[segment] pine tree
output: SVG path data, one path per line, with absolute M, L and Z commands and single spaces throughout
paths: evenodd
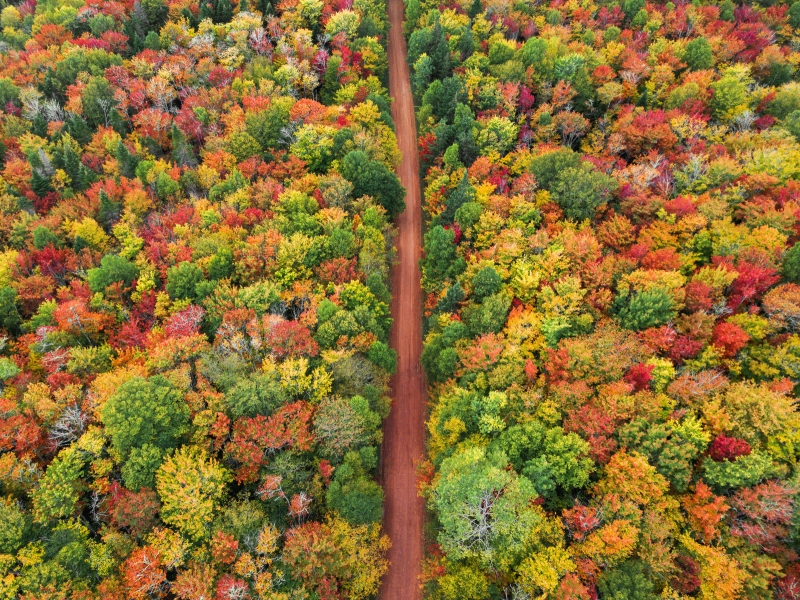
M 51 178 L 54 172 L 53 168 L 44 152 L 40 150 L 39 153 L 33 152 L 27 157 L 32 168 L 31 187 L 36 194 L 41 197 L 52 190 L 51 183 Z
M 470 6 L 468 13 L 469 17 L 473 19 L 484 12 L 481 0 L 474 0 Z
M 63 169 L 71 179 L 72 183 L 71 188 L 76 191 L 83 191 L 86 187 L 86 182 L 83 170 L 84 165 L 80 161 L 80 157 L 75 152 L 69 144 L 65 144 L 62 157 Z
M 104 190 L 101 190 L 99 195 L 100 199 L 99 218 L 104 225 L 109 226 L 118 219 L 122 207 L 121 203 L 112 201 L 112 200 Z
M 186 19 L 189 24 L 190 28 L 196 29 L 199 23 L 199 19 L 187 8 L 183 8 L 181 12 L 182 17 Z
M 33 120 L 32 127 L 32 132 L 41 137 L 47 137 L 47 121 L 41 113 L 37 113 Z
M 229 23 L 233 16 L 233 9 L 230 0 L 212 0 L 210 3 L 204 6 L 206 13 L 201 8 L 201 19 L 210 17 L 214 23 L 220 24 Z
M 462 205 L 475 199 L 475 190 L 469 182 L 466 169 L 462 178 L 456 189 L 452 191 L 446 200 L 446 208 L 442 215 L 442 220 L 446 223 L 452 223 L 456 212 Z
M 129 152 L 127 148 L 122 141 L 119 141 L 116 148 L 116 157 L 119 167 L 120 172 L 124 177 L 133 178 L 136 176 L 136 168 L 139 162 L 138 158 Z
M 439 20 L 437 20 L 432 34 L 430 55 L 434 66 L 434 78 L 439 79 L 443 79 L 449 77 L 452 72 L 450 51 L 446 36 Z
M 209 2 L 202 2 L 199 13 L 198 20 L 202 21 L 206 19 L 213 19 L 214 11 L 212 4 Z
M 172 141 L 172 159 L 180 166 L 194 167 L 198 164 L 192 147 L 184 134 L 177 126 L 173 125 L 171 133 Z
M 87 144 L 91 141 L 92 131 L 87 122 L 80 116 L 76 114 L 70 114 L 65 122 L 65 131 L 80 144 L 83 145 Z

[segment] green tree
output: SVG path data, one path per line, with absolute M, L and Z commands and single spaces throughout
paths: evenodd
M 140 4 L 146 15 L 148 30 L 158 32 L 167 21 L 169 10 L 167 4 L 164 0 L 141 0 Z
M 351 451 L 345 455 L 343 464 L 337 467 L 334 473 L 334 478 L 329 487 L 326 495 L 328 506 L 332 509 L 338 511 L 343 518 L 353 525 L 358 525 L 376 523 L 380 521 L 383 511 L 383 492 L 380 486 L 370 479 L 367 470 L 371 464 L 377 464 L 377 458 L 373 447 L 365 447 L 359 452 Z
M 16 290 L 10 286 L 5 286 L 0 289 L 0 329 L 4 330 L 9 333 L 17 333 L 22 322 L 22 318 L 19 312 L 16 304 L 17 294 Z
M 386 209 L 390 216 L 395 217 L 405 209 L 405 191 L 396 175 L 389 170 L 383 163 L 370 159 L 364 151 L 351 151 L 344 157 L 341 167 L 341 174 L 353 184 L 353 193 L 356 198 L 365 195 L 373 197 Z
M 173 125 L 171 132 L 172 158 L 178 165 L 192 168 L 197 165 L 197 160 L 191 144 L 181 130 L 177 126 Z
M 587 485 L 594 466 L 592 461 L 588 456 L 589 444 L 574 433 L 565 433 L 562 427 L 548 427 L 536 420 L 524 424 L 508 427 L 497 440 L 496 444 L 509 458 L 513 466 L 530 480 L 538 493 L 547 498 L 553 496 L 558 489 L 572 491 L 580 489 Z
M 800 2 L 796 2 L 791 5 L 788 12 L 789 22 L 792 28 L 796 29 L 800 28 Z
M 474 188 L 469 182 L 466 170 L 458 185 L 448 196 L 445 203 L 446 207 L 441 216 L 442 220 L 446 223 L 452 223 L 455 217 L 456 212 L 460 207 L 466 203 L 475 201 L 476 193 Z M 456 153 L 460 148 L 454 144 Z
M 24 543 L 30 531 L 31 524 L 29 515 L 23 511 L 21 506 L 17 501 L 9 497 L 0 500 L 0 554 L 15 554 Z
M 145 37 L 143 43 L 144 48 L 152 50 L 157 51 L 161 50 L 161 42 L 159 34 L 155 31 L 149 31 Z
M 472 279 L 473 297 L 479 301 L 498 292 L 502 285 L 502 279 L 495 269 L 491 266 L 487 266 L 475 273 Z
M 437 305 L 437 312 L 448 313 L 455 312 L 459 305 L 465 298 L 465 293 L 459 282 L 457 282 L 448 288 L 444 298 L 441 299 Z
M 124 177 L 132 178 L 136 176 L 136 169 L 139 163 L 139 159 L 134 155 L 130 153 L 124 143 L 120 140 L 117 144 L 115 151 L 115 157 L 117 160 L 120 168 L 120 172 Z
M 457 564 L 448 564 L 446 573 L 436 579 L 437 593 L 435 597 L 444 600 L 484 600 L 491 597 L 489 582 L 485 573 L 479 568 L 473 566 Z
M 293 103 L 281 98 L 270 104 L 269 108 L 255 113 L 248 113 L 245 118 L 247 133 L 257 140 L 263 150 L 276 149 L 286 146 L 286 140 L 281 132 L 289 123 L 289 111 Z
M 720 6 L 720 19 L 726 21 L 733 22 L 735 18 L 734 12 L 736 7 L 732 0 L 725 0 Z M 792 10 L 790 8 L 789 12 L 791 17 Z M 795 11 L 800 15 L 800 10 Z M 800 19 L 798 19 L 798 23 L 800 23 Z M 792 26 L 795 27 L 794 23 Z
M 502 156 L 513 150 L 516 143 L 519 129 L 517 125 L 507 117 L 499 117 L 495 116 L 486 121 L 479 129 L 476 140 L 479 149 L 485 153 L 496 152 Z
M 236 418 L 244 416 L 251 417 L 258 415 L 269 415 L 287 401 L 288 397 L 279 380 L 275 375 L 262 373 L 254 373 L 248 377 L 241 379 L 230 389 L 225 393 L 225 402 L 231 415 Z
M 579 154 L 570 149 L 565 148 L 542 154 L 536 157 L 531 161 L 530 166 L 531 173 L 535 176 L 540 187 L 547 190 L 551 190 L 561 177 L 561 174 L 568 169 L 577 169 L 581 162 Z
M 789 281 L 795 283 L 800 283 L 800 244 L 795 244 L 784 254 L 782 266 L 783 274 Z M 798 117 L 800 117 L 800 111 L 797 111 Z
M 60 451 L 45 472 L 37 487 L 32 494 L 34 518 L 37 522 L 46 523 L 53 520 L 72 516 L 75 512 L 84 486 L 82 479 L 84 472 L 85 463 L 80 451 L 72 446 Z
M 420 0 L 408 0 L 405 4 L 405 20 L 404 25 L 405 33 L 409 34 L 416 29 L 416 26 L 420 16 L 421 11 Z
M 5 78 L 0 78 L 0 106 L 6 107 L 9 103 L 18 104 L 20 96 L 19 97 L 20 89 L 13 82 L 10 78 Z
M 421 262 L 423 273 L 426 279 L 432 283 L 441 281 L 453 275 L 453 269 L 456 259 L 455 233 L 451 230 L 437 225 L 424 235 L 424 256 Z
M 503 329 L 511 304 L 511 299 L 508 294 L 498 293 L 487 297 L 481 303 L 468 306 L 463 310 L 463 317 L 473 335 L 480 335 L 490 333 L 498 333 Z
M 622 5 L 622 9 L 625 15 L 628 20 L 632 20 L 639 11 L 644 8 L 645 4 L 645 0 L 623 0 Z
M 733 489 L 752 486 L 776 474 L 776 470 L 769 455 L 758 451 L 754 451 L 747 455 L 741 456 L 732 461 L 726 460 L 718 462 L 708 458 L 703 461 L 704 480 L 718 491 L 727 491 Z
M 428 55 L 423 53 L 412 66 L 413 70 L 411 77 L 412 89 L 417 102 L 424 94 L 430 84 L 433 71 L 433 65 L 432 60 Z
M 747 104 L 747 90 L 746 83 L 738 73 L 727 73 L 717 81 L 713 82 L 710 86 L 714 93 L 710 103 L 714 118 L 723 121 L 730 121 L 740 112 L 746 108 Z
M 443 382 L 452 376 L 458 359 L 454 346 L 455 342 L 468 336 L 468 329 L 461 321 L 454 321 L 446 326 L 441 333 L 429 335 L 423 348 L 421 361 L 431 382 Z
M 397 367 L 397 354 L 395 350 L 390 348 L 384 341 L 375 341 L 370 347 L 367 353 L 369 360 L 382 368 L 390 374 L 394 374 Z
M 687 44 L 683 58 L 684 61 L 691 70 L 704 70 L 712 68 L 714 64 L 714 59 L 711 47 L 708 41 L 705 37 L 696 37 Z
M 139 274 L 139 270 L 137 266 L 121 256 L 108 254 L 102 258 L 100 267 L 89 269 L 87 276 L 90 288 L 95 293 L 102 292 L 115 283 L 121 283 L 125 288 L 129 287 Z
M 539 66 L 543 61 L 547 49 L 545 39 L 537 36 L 534 36 L 527 40 L 518 53 L 519 58 L 525 66 Z
M 61 241 L 55 233 L 50 229 L 44 226 L 40 225 L 33 232 L 33 245 L 37 250 L 41 250 L 47 246 L 51 245 L 58 248 L 61 244 Z
M 625 297 L 620 295 L 615 302 L 620 307 L 617 314 L 620 325 L 626 329 L 638 331 L 652 327 L 663 325 L 676 316 L 674 304 L 668 293 L 663 288 L 655 288 L 636 293 L 632 293 Z
M 82 100 L 83 114 L 89 125 L 96 127 L 102 125 L 112 125 L 117 117 L 111 117 L 115 112 L 116 102 L 111 84 L 103 77 L 92 77 L 83 89 L 81 96 Z
M 124 483 L 127 488 L 137 492 L 142 488 L 154 489 L 155 485 L 155 475 L 162 463 L 163 457 L 163 453 L 161 449 L 151 444 L 147 443 L 140 447 L 136 447 L 131 450 L 129 458 L 122 467 L 121 471 Z
M 544 535 L 545 517 L 541 507 L 535 505 L 536 491 L 526 478 L 517 476 L 512 470 L 506 468 L 509 459 L 500 452 L 489 453 L 484 447 L 474 446 L 464 448 L 442 462 L 437 482 L 432 493 L 432 500 L 441 524 L 438 540 L 448 557 L 455 560 L 474 559 L 485 568 L 490 567 L 502 569 L 512 567 L 539 544 L 546 543 L 548 536 Z
M 12 361 L 5 357 L 0 357 L 0 392 L 5 388 L 5 382 L 19 374 L 22 370 Z
M 634 450 L 646 456 L 651 464 L 655 466 L 657 471 L 667 479 L 678 492 L 685 492 L 692 477 L 694 460 L 705 450 L 708 440 L 694 439 L 686 439 L 679 428 L 667 423 L 651 423 L 645 419 L 637 419 L 620 429 L 619 438 L 621 444 L 630 450 Z
M 218 280 L 227 278 L 233 275 L 235 266 L 233 252 L 228 248 L 222 247 L 213 255 L 208 265 L 208 275 L 210 280 Z
M 309 169 L 316 173 L 325 173 L 329 167 L 333 156 L 335 129 L 330 127 L 323 127 L 312 125 L 305 125 L 300 127 L 296 133 L 296 140 L 291 148 L 291 153 L 306 162 Z
M 428 86 L 423 95 L 422 100 L 423 106 L 430 106 L 433 114 L 439 120 L 443 119 L 452 122 L 455 114 L 455 109 L 459 102 L 466 102 L 466 92 L 463 81 L 459 78 L 454 76 L 446 78 L 442 80 L 435 80 Z
M 328 60 L 325 72 L 322 79 L 320 96 L 322 101 L 327 104 L 332 103 L 336 93 L 340 87 L 339 73 L 338 73 L 342 59 L 339 55 L 334 55 Z
M 467 166 L 472 165 L 478 155 L 478 150 L 474 135 L 475 125 L 476 123 L 472 111 L 466 104 L 458 103 L 455 107 L 454 117 L 452 129 L 452 142 L 458 144 L 459 153 L 459 157 L 462 163 Z
M 551 194 L 558 205 L 564 210 L 565 216 L 578 221 L 593 218 L 597 208 L 605 204 L 616 189 L 617 184 L 614 178 L 601 173 L 587 163 L 583 163 L 579 166 L 564 169 L 558 176 L 551 189 Z
M 165 288 L 170 298 L 178 300 L 193 300 L 197 298 L 196 285 L 204 280 L 202 269 L 189 261 L 181 263 L 177 266 L 169 268 L 167 272 L 167 283 Z
M 125 460 L 129 457 L 133 449 L 149 444 L 164 450 L 175 447 L 189 428 L 189 409 L 184 400 L 180 391 L 162 376 L 157 375 L 148 379 L 136 377 L 125 382 L 119 388 L 103 405 L 100 410 L 100 416 L 116 452 Z
M 239 131 L 230 136 L 229 142 L 230 151 L 238 161 L 242 161 L 253 156 L 261 155 L 261 146 L 258 140 L 251 135 L 246 131 Z
M 426 53 L 431 57 L 434 68 L 434 79 L 444 79 L 450 76 L 452 71 L 451 54 L 445 31 L 437 17 L 432 33 L 429 51 Z
M 618 566 L 604 572 L 599 579 L 598 590 L 603 600 L 657 600 L 660 596 L 654 592 L 654 583 L 644 574 L 644 567 L 641 561 L 630 560 L 624 562 Z

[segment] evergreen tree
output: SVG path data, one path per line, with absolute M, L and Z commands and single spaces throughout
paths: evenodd
M 446 223 L 452 223 L 455 217 L 455 213 L 462 205 L 475 199 L 476 195 L 475 190 L 469 181 L 466 169 L 462 178 L 458 186 L 449 195 L 446 200 L 446 207 L 441 216 L 442 220 Z
M 115 155 L 119 166 L 120 172 L 124 177 L 133 178 L 136 176 L 136 168 L 139 163 L 139 159 L 134 155 L 130 153 L 125 145 L 122 141 L 119 141 L 116 148 Z
M 12 334 L 17 333 L 22 322 L 22 318 L 16 305 L 17 294 L 16 290 L 9 286 L 0 288 L 0 329 Z
M 800 28 L 800 2 L 794 2 L 791 6 L 788 12 L 790 25 L 795 29 Z
M 468 11 L 468 16 L 472 19 L 481 14 L 483 14 L 484 11 L 481 0 L 473 0 Z
M 66 117 L 64 130 L 81 145 L 87 144 L 91 141 L 92 131 L 87 122 L 79 115 L 71 113 Z
M 460 302 L 464 301 L 465 294 L 459 282 L 456 282 L 455 284 L 449 287 L 445 295 L 445 297 L 440 300 L 437 306 L 437 310 L 443 313 L 454 312 L 457 308 Z
M 452 71 L 450 50 L 445 31 L 442 27 L 438 18 L 434 27 L 430 45 L 430 50 L 428 53 L 432 60 L 434 69 L 434 79 L 444 79 L 450 76 Z
M 47 137 L 47 130 L 48 122 L 41 113 L 37 113 L 33 120 L 32 125 L 32 132 L 41 137 Z
M 100 199 L 99 218 L 102 223 L 108 227 L 109 226 L 118 219 L 121 213 L 122 205 L 121 203 L 112 201 L 105 190 L 101 190 L 99 195 Z
M 228 23 L 232 19 L 233 13 L 232 4 L 231 6 L 230 0 L 216 0 L 214 14 L 214 22 L 219 24 Z
M 192 168 L 197 166 L 197 161 L 192 147 L 184 134 L 177 126 L 173 125 L 171 132 L 172 144 L 172 158 L 179 166 L 190 167 Z
M 36 194 L 41 197 L 52 190 L 51 182 L 51 178 L 55 171 L 46 154 L 41 149 L 37 152 L 31 152 L 28 158 L 32 170 L 31 181 L 31 187 Z

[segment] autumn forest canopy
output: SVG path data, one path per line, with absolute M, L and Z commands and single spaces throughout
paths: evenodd
M 377 474 L 397 355 L 389 346 L 393 219 L 405 209 L 405 192 L 394 172 L 401 158 L 389 108 L 386 0 L 0 0 L 0 600 L 243 600 L 335 600 L 375 598 L 385 571 L 384 496 Z M 430 600 L 800 600 L 800 210 L 800 2 L 523 0 L 405 1 L 406 35 L 424 181 L 423 364 L 429 384 L 428 455 L 417 474 L 428 511 L 421 587 Z
M 387 90 L 386 6 L 378 0 L 346 2 L 245 0 L 210 2 L 31 0 L 0 6 L 0 432 L 0 599 L 373 598 L 386 567 L 387 538 L 381 532 L 383 492 L 375 481 L 383 419 L 389 411 L 388 382 L 397 360 L 387 343 L 390 324 L 388 274 L 393 255 L 391 218 L 403 210 L 405 192 L 393 172 L 399 157 Z
M 800 481 L 798 477 L 800 317 L 800 3 L 589 1 L 518 2 L 499 0 L 447 3 L 407 0 L 406 28 L 424 174 L 426 223 L 422 264 L 426 331 L 422 361 L 430 382 L 429 457 L 419 476 L 431 515 L 423 577 L 427 597 L 439 600 L 517 600 L 800 599 Z

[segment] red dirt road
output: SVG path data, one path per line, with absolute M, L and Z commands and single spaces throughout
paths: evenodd
M 395 220 L 400 232 L 397 239 L 398 261 L 391 273 L 393 291 L 391 310 L 394 321 L 390 336 L 391 346 L 398 352 L 398 369 L 393 381 L 393 405 L 389 416 L 385 421 L 380 473 L 385 492 L 384 526 L 392 544 L 388 553 L 389 569 L 383 580 L 380 596 L 382 600 L 415 600 L 421 598 L 419 583 L 423 546 L 424 501 L 416 493 L 416 462 L 425 456 L 425 381 L 420 361 L 422 346 L 422 295 L 418 263 L 421 252 L 421 192 L 414 107 L 406 56 L 406 44 L 403 34 L 404 0 L 387 0 L 390 28 L 388 46 L 390 93 L 393 98 L 392 112 L 402 159 L 397 173 L 407 192 L 406 201 L 407 209 Z

